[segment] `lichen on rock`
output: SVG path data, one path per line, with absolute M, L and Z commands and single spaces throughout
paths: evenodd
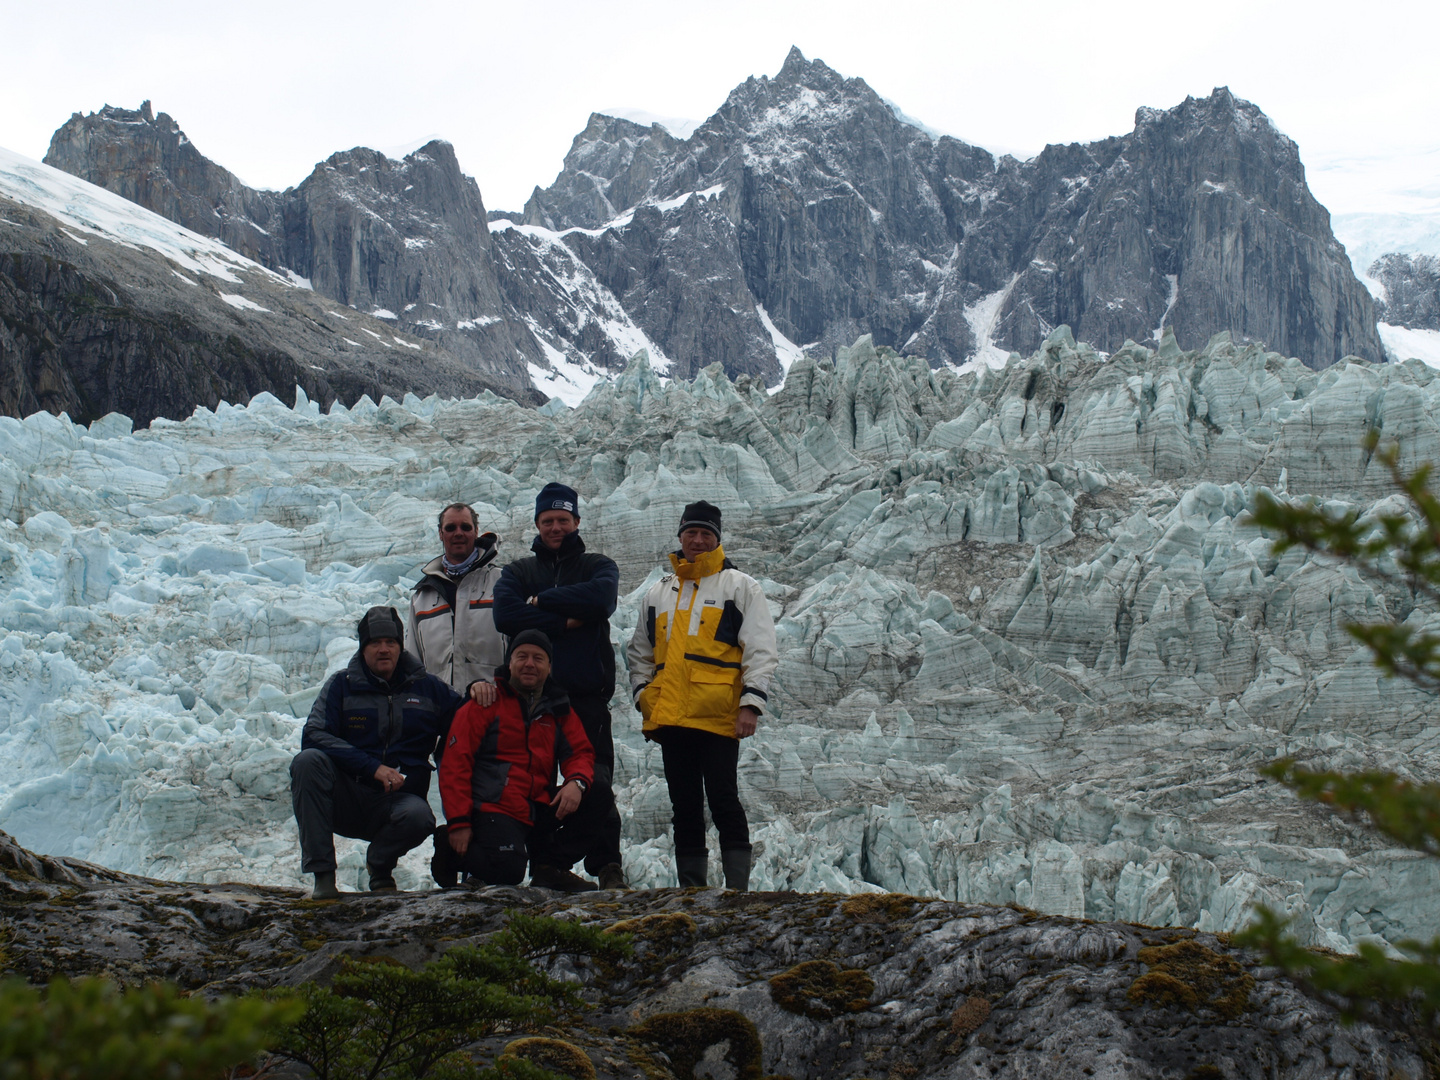
M 525 1037 L 506 1044 L 500 1059 L 502 1063 L 506 1058 L 526 1060 L 552 1072 L 577 1080 L 595 1080 L 597 1074 L 594 1064 L 584 1050 L 572 1043 L 561 1039 L 538 1037 Z
M 695 1066 L 712 1046 L 725 1046 L 721 1057 L 734 1068 L 738 1080 L 758 1080 L 761 1076 L 762 1044 L 754 1023 L 738 1011 L 704 1007 L 679 1012 L 657 1014 L 630 1029 L 629 1034 L 660 1049 L 669 1059 L 677 1080 L 693 1080 Z

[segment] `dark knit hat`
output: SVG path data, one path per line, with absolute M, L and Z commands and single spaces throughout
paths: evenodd
M 682 513 L 677 536 L 688 528 L 695 527 L 705 528 L 713 533 L 718 541 L 721 537 L 721 510 L 709 502 L 701 500 L 687 505 Z
M 404 641 L 404 624 L 394 607 L 375 606 L 369 609 L 358 624 L 359 643 L 362 648 L 375 638 L 392 638 L 403 645 Z
M 574 489 L 560 483 L 552 482 L 543 487 L 536 499 L 535 520 L 543 513 L 553 510 L 567 511 L 579 519 L 579 498 Z
M 508 667 L 514 651 L 521 645 L 534 645 L 543 649 L 553 663 L 553 648 L 550 638 L 544 632 L 537 629 L 525 629 L 510 639 L 505 655 L 505 666 Z

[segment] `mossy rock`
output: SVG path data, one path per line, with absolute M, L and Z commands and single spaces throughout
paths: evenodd
M 985 997 L 970 996 L 953 1011 L 950 1023 L 950 1031 L 958 1039 L 962 1039 L 977 1030 L 989 1017 L 992 1010 L 989 1002 Z
M 691 945 L 699 934 L 698 925 L 690 915 L 682 912 L 659 912 L 617 922 L 605 929 L 605 934 L 629 934 L 654 948 L 672 951 Z
M 512 1041 L 502 1049 L 501 1063 L 507 1058 L 524 1060 L 557 1074 L 579 1080 L 596 1080 L 596 1069 L 590 1058 L 580 1047 L 563 1040 L 540 1037 L 528 1037 Z
M 908 915 L 919 902 L 917 898 L 906 894 L 884 893 L 863 893 L 850 896 L 840 906 L 841 914 L 860 922 L 880 922 L 900 919 Z
M 1194 1012 L 1202 1008 L 1210 1009 L 1225 1019 L 1235 1019 L 1245 1011 L 1255 981 L 1236 960 L 1218 953 L 1192 940 L 1185 940 L 1174 944 L 1142 948 L 1137 958 L 1151 969 L 1132 984 L 1126 996 L 1132 1003 L 1180 1006 Z
M 726 1043 L 724 1058 L 734 1069 L 738 1080 L 760 1080 L 762 1073 L 762 1044 L 754 1024 L 740 1012 L 705 1007 L 679 1012 L 654 1015 L 628 1031 L 631 1036 L 653 1045 L 666 1054 L 678 1080 L 694 1080 L 694 1068 L 710 1047 Z
M 804 962 L 769 980 L 772 1000 L 786 1011 L 819 1020 L 827 1020 L 846 1013 L 860 1012 L 869 1007 L 876 984 L 866 972 L 856 969 L 842 969 L 830 961 L 813 960 Z

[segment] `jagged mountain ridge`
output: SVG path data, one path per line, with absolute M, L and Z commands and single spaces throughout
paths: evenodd
M 73 117 L 54 136 L 47 161 L 310 281 L 324 296 L 395 316 L 397 325 L 518 386 L 557 370 L 579 382 L 620 368 L 637 347 L 681 378 L 714 362 L 772 385 L 781 377 L 783 340 L 832 350 L 862 334 L 935 364 L 1034 349 L 1060 323 L 1106 352 L 1170 326 L 1188 344 L 1225 329 L 1322 367 L 1347 354 L 1383 360 L 1371 302 L 1330 230 L 1328 215 L 1309 193 L 1297 149 L 1256 107 L 1222 90 L 1167 110 L 1141 109 L 1133 132 L 1087 145 L 1052 146 L 1027 163 L 930 134 L 900 118 L 870 87 L 792 49 L 777 77 L 750 78 L 689 138 L 597 113 L 577 137 L 554 184 L 533 194 L 522 215 L 487 214 L 473 181 L 462 175 L 449 145 L 435 141 L 399 163 L 362 147 L 330 158 L 299 186 L 282 193 L 253 191 L 198 153 L 169 115 L 112 108 Z
M 138 111 L 108 106 L 90 115 L 75 114 L 54 134 L 44 162 L 124 197 L 203 235 L 215 237 L 270 269 L 304 280 L 322 295 L 393 323 L 516 394 L 531 391 L 531 368 L 550 369 L 557 344 L 574 346 L 574 360 L 616 367 L 647 340 L 629 331 L 623 312 L 599 299 L 602 317 L 570 313 L 568 338 L 546 333 L 567 303 L 584 305 L 587 293 L 543 288 L 558 275 L 535 272 L 542 259 L 518 263 L 513 254 L 498 269 L 482 198 L 475 180 L 462 174 L 451 144 L 436 139 L 398 162 L 363 146 L 329 156 L 301 184 L 281 192 L 252 189 L 200 153 L 168 113 L 155 114 L 147 100 Z M 600 333 L 582 331 L 593 323 L 618 326 L 618 341 Z
M 1105 351 L 1154 336 L 1163 321 L 1189 342 L 1226 329 L 1323 366 L 1349 353 L 1382 360 L 1372 305 L 1330 230 L 1328 214 L 1308 192 L 1297 148 L 1254 106 L 1221 89 L 1166 111 L 1141 108 L 1133 133 L 1089 144 L 1049 147 L 1029 162 L 1000 158 L 947 136 L 935 140 L 903 120 L 860 79 L 848 79 L 793 49 L 776 78 L 749 78 L 687 141 L 616 118 L 595 116 L 573 145 L 556 183 L 533 194 L 525 209 L 525 222 L 553 229 L 601 227 L 631 200 L 662 206 L 692 191 L 720 189 L 700 207 L 731 220 L 745 280 L 776 326 L 794 341 L 839 346 L 861 331 L 902 351 L 956 363 L 974 354 L 982 333 L 1004 348 L 1029 353 L 1059 324 Z M 614 245 L 655 254 L 649 229 L 630 239 L 633 222 L 606 229 Z M 977 304 L 988 295 L 995 310 L 986 325 Z M 664 331 L 637 314 L 639 323 L 664 344 Z

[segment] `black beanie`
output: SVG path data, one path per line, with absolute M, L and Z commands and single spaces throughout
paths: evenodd
M 399 615 L 393 607 L 376 606 L 369 609 L 358 624 L 358 635 L 361 649 L 375 638 L 392 638 L 404 645 L 404 625 Z
M 534 519 L 538 520 L 542 513 L 553 510 L 567 511 L 579 519 L 579 498 L 574 489 L 560 483 L 552 482 L 545 485 L 537 496 Z
M 553 648 L 550 638 L 544 632 L 537 629 L 526 629 L 511 638 L 507 647 L 504 666 L 508 669 L 514 650 L 521 645 L 534 645 L 542 648 L 553 663 Z
M 721 510 L 709 502 L 701 500 L 687 505 L 682 514 L 677 536 L 688 528 L 699 527 L 707 529 L 713 533 L 717 540 L 721 539 Z

